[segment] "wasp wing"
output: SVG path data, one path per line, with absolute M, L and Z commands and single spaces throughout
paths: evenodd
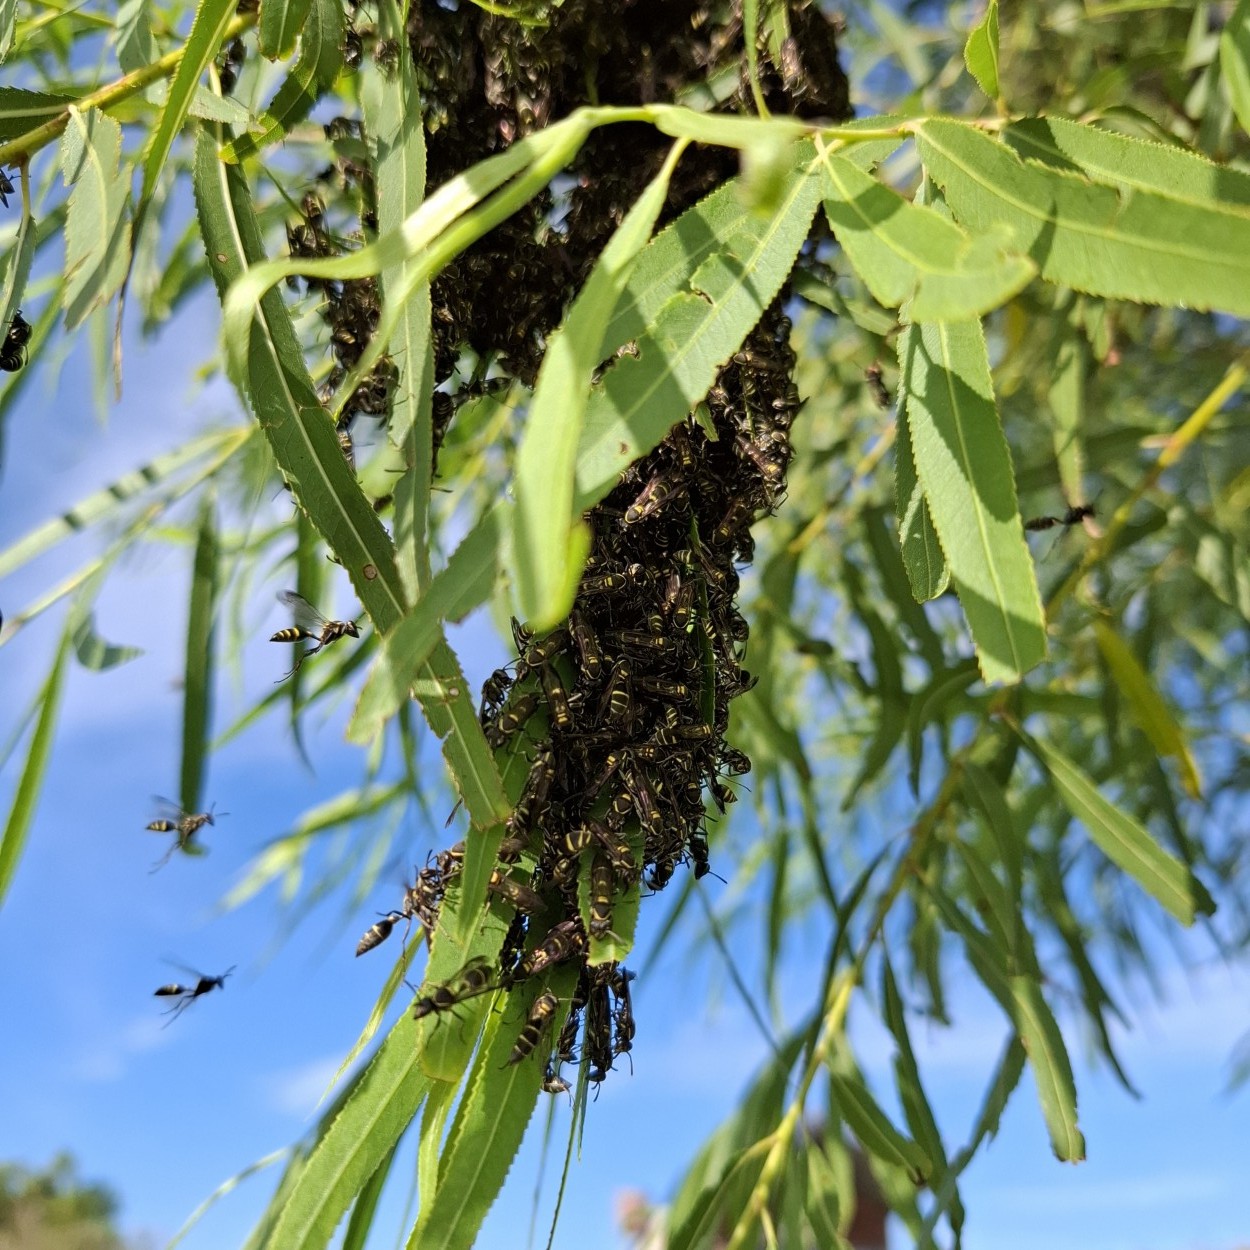
M 299 594 L 291 589 L 278 593 L 277 600 L 290 610 L 296 624 L 315 634 L 319 634 L 328 623 L 328 619 Z

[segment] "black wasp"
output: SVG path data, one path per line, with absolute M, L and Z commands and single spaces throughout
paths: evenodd
M 161 833 L 176 833 L 176 840 L 151 871 L 155 871 L 166 863 L 177 849 L 190 854 L 202 854 L 204 849 L 195 841 L 196 834 L 206 825 L 214 825 L 216 816 L 230 814 L 226 812 L 215 814 L 215 803 L 207 812 L 192 814 L 186 812 L 176 804 L 159 796 L 154 796 L 153 801 L 159 810 L 159 817 L 147 825 L 146 830 Z
M 16 188 L 10 179 L 2 166 L 0 166 L 0 205 L 7 209 L 9 207 L 8 196 L 15 193 Z
M 1070 527 L 1080 523 L 1087 517 L 1092 518 L 1096 515 L 1094 504 L 1080 504 L 1068 507 L 1063 516 L 1041 516 L 1024 521 L 1024 528 L 1029 531 L 1042 531 L 1058 526 Z
M 302 652 L 298 657 L 294 666 L 282 680 L 296 672 L 304 661 L 330 644 L 344 637 L 359 638 L 359 625 L 354 621 L 340 621 L 328 619 L 296 592 L 289 590 L 278 593 L 278 601 L 291 609 L 296 622 L 295 626 L 280 630 L 271 636 L 270 641 L 295 643 L 306 640 L 314 641 L 316 645 Z
M 161 986 L 154 992 L 155 996 L 172 997 L 177 1000 L 166 1014 L 170 1014 L 172 1018 L 165 1027 L 175 1019 L 197 999 L 215 989 L 224 989 L 224 981 L 235 971 L 235 965 L 219 976 L 208 976 L 181 965 L 175 965 L 183 968 L 197 979 L 193 986 L 185 986 L 179 983 L 172 983 Z
M 0 345 L 0 369 L 9 372 L 16 372 L 22 368 L 26 361 L 25 350 L 32 333 L 32 327 L 23 317 L 20 310 L 16 310 Z

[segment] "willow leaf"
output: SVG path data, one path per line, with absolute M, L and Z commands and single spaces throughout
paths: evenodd
M 998 0 L 989 0 L 985 16 L 970 31 L 964 47 L 964 63 L 983 92 L 992 100 L 996 100 L 1000 93 L 999 66 L 999 27 Z
M 899 1132 L 887 1117 L 862 1081 L 836 1072 L 829 1072 L 830 1092 L 847 1127 L 868 1153 L 879 1159 L 905 1170 L 915 1184 L 925 1183 L 934 1165 L 923 1148 Z
M 1200 798 L 1202 787 L 1197 765 L 1181 728 L 1164 698 L 1120 635 L 1105 620 L 1097 619 L 1094 623 L 1095 637 L 1100 651 L 1117 686 L 1124 697 L 1135 721 L 1160 756 L 1170 756 L 1176 761 L 1186 792 L 1194 799 Z
M 223 38 L 237 7 L 233 0 L 199 0 L 182 58 L 176 70 L 160 120 L 153 134 L 144 157 L 142 187 L 136 218 L 136 231 L 140 226 L 155 189 L 157 179 L 164 167 L 175 138 L 186 119 L 194 93 L 202 75 L 219 51 Z
M 899 309 L 903 321 L 956 321 L 977 317 L 1001 305 L 1022 289 L 1037 270 L 1032 261 L 1013 251 L 1011 233 L 1004 228 L 973 237 L 933 208 L 909 201 L 842 156 L 824 152 L 821 161 L 825 184 L 825 211 L 839 241 L 859 276 L 880 304 Z
M 57 517 L 38 526 L 0 553 L 0 577 L 4 577 L 63 542 L 102 522 L 113 519 L 129 502 L 167 481 L 184 468 L 205 456 L 213 456 L 203 476 L 207 476 L 237 452 L 252 435 L 250 428 L 237 427 L 207 434 L 123 476 Z
M 432 414 L 433 348 L 430 330 L 431 307 L 428 283 L 417 284 L 413 294 L 402 302 L 386 349 L 396 371 L 390 426 L 391 439 L 403 452 L 407 468 L 395 488 L 395 538 L 400 571 L 412 601 L 416 601 L 430 579 L 427 527 L 433 456 Z M 366 129 L 376 148 L 375 176 L 379 235 L 392 235 L 422 206 L 426 186 L 426 153 L 419 92 L 414 66 L 410 57 L 400 57 L 394 73 L 387 77 L 375 63 L 364 80 L 362 96 Z M 405 38 L 402 15 L 395 0 L 382 0 L 379 10 L 380 36 L 398 40 Z M 401 263 L 381 268 L 379 279 L 384 305 L 392 292 L 401 293 L 408 284 L 407 265 Z
M 1197 914 L 1211 914 L 1216 907 L 1206 889 L 1187 866 L 1163 849 L 1137 820 L 1103 796 L 1088 776 L 1061 752 L 1046 742 L 1025 737 L 1026 745 L 1046 767 L 1062 801 L 1104 854 L 1185 925 L 1192 924 Z
M 8 327 L 19 307 L 30 273 L 35 253 L 38 230 L 34 217 L 24 213 L 13 245 L 5 257 L 3 290 L 0 294 L 0 327 Z
M 1038 162 L 1128 190 L 1152 191 L 1182 203 L 1204 207 L 1242 224 L 1250 214 L 1250 172 L 1209 160 L 1196 152 L 1173 145 L 1144 140 L 1059 117 L 1050 116 L 1020 119 L 1003 130 L 1004 141 L 1027 161 Z
M 129 73 L 151 64 L 157 57 L 156 45 L 151 32 L 150 11 L 151 0 L 123 0 L 117 6 L 116 29 L 116 42 L 118 62 L 124 72 Z
M 904 371 L 900 385 L 897 424 L 898 429 L 895 463 L 896 514 L 899 531 L 900 551 L 914 598 L 921 603 L 937 598 L 949 586 L 950 574 L 916 470 L 910 428 L 906 413 L 906 401 L 910 380 L 906 372 L 909 360 L 901 361 Z
M 107 643 L 96 631 L 93 613 L 86 612 L 72 632 L 72 642 L 77 660 L 85 668 L 92 671 L 102 672 L 126 663 L 144 654 L 142 648 Z M 199 807 L 185 808 L 187 811 L 199 811 Z
M 1057 1023 L 1042 995 L 1040 982 L 1032 976 L 1017 975 L 1009 978 L 1014 1005 L 1014 1019 L 1038 1087 L 1039 1098 L 1055 1154 L 1063 1162 L 1079 1162 L 1085 1158 L 1085 1142 L 1077 1123 L 1076 1088 L 1069 1058 Z
M 121 139 L 121 125 L 95 108 L 83 113 L 72 105 L 60 149 L 61 168 L 66 184 L 72 186 L 68 202 L 65 269 L 67 280 L 62 292 L 67 328 L 73 330 L 118 290 L 125 276 L 129 255 L 128 184 L 118 173 Z
M 282 140 L 295 124 L 306 118 L 322 94 L 335 83 L 342 65 L 343 11 L 340 0 L 313 0 L 312 11 L 304 28 L 299 56 L 268 107 L 257 120 L 257 129 L 225 145 L 220 158 L 229 163 L 236 163 L 272 144 Z M 261 28 L 264 39 L 265 14 L 273 7 L 270 0 L 262 6 Z M 288 1 L 284 9 L 307 8 L 307 0 L 301 6 Z M 292 47 L 295 36 L 291 33 Z
M 61 115 L 74 103 L 74 97 L 44 93 L 6 86 L 0 88 L 0 141 L 12 139 Z
M 979 323 L 972 321 L 909 326 L 900 338 L 900 354 L 907 383 L 906 406 L 917 475 L 976 646 L 981 672 L 987 681 L 1017 681 L 1045 656 L 1045 634 L 1042 604 L 1017 505 L 1010 454 L 995 407 L 985 342 Z
M 13 45 L 16 20 L 16 6 L 17 0 L 0 0 L 0 62 L 4 61 Z
M 202 508 L 194 556 L 187 626 L 184 672 L 182 750 L 180 776 L 180 803 L 185 812 L 201 812 L 204 767 L 211 721 L 212 698 L 216 656 L 215 621 L 217 603 L 219 554 L 215 510 L 210 494 Z
M 344 1214 L 364 1189 L 412 1121 L 428 1089 L 428 1080 L 418 1062 L 415 1020 L 406 1012 L 395 1024 L 333 1121 L 329 1123 L 296 1179 L 265 1245 L 266 1250 L 318 1250 L 327 1245 Z
M 590 398 L 578 458 L 576 508 L 582 510 L 599 501 L 615 486 L 623 469 L 657 445 L 667 433 L 709 390 L 719 369 L 734 353 L 780 289 L 810 229 L 820 194 L 820 179 L 806 174 L 794 178 L 776 215 L 746 219 L 733 249 L 709 254 L 690 275 L 691 290 L 672 295 L 637 341 L 639 355 L 619 360 Z
M 258 30 L 259 47 L 262 55 L 271 60 L 288 57 L 293 50 L 297 39 L 308 18 L 312 0 L 264 0 L 261 6 Z
M 242 358 L 234 357 L 235 379 L 251 405 L 298 502 L 346 570 L 369 617 L 383 636 L 397 624 L 406 611 L 406 598 L 390 539 L 343 457 L 332 424 L 311 383 L 281 294 L 262 285 L 263 294 L 243 325 L 245 348 Z M 440 739 L 454 782 L 474 824 L 481 828 L 495 823 L 505 803 L 502 785 L 458 660 L 444 640 L 439 642 L 413 687 L 430 726 Z M 248 185 L 239 168 L 219 162 L 212 136 L 205 132 L 197 146 L 194 182 L 201 226 L 219 294 L 243 286 L 239 279 L 264 254 Z
M 1221 72 L 1235 113 L 1243 131 L 1250 133 L 1250 2 L 1239 0 L 1220 35 L 1219 44 L 1219 59 Z
M 441 638 L 441 623 L 445 620 L 459 621 L 489 597 L 497 580 L 501 522 L 498 508 L 490 511 L 456 548 L 444 568 L 432 579 L 425 594 L 384 640 L 382 655 L 364 688 L 348 730 L 349 741 L 369 743 L 409 697 L 409 692 Z M 506 817 L 508 809 L 502 809 L 498 819 Z
M 39 715 L 0 841 L 0 906 L 2 906 L 16 871 L 34 814 L 51 750 L 63 687 L 74 622 L 70 621 L 64 629 L 55 659 L 38 697 Z
M 522 618 L 537 632 L 551 629 L 568 615 L 589 547 L 589 533 L 574 511 L 576 454 L 595 369 L 604 357 L 604 323 L 619 299 L 639 253 L 648 240 L 668 194 L 669 180 L 686 144 L 678 143 L 609 240 L 559 330 L 549 338 L 517 457 L 513 548 L 517 600 Z
M 1015 233 L 1017 247 L 1031 255 L 1045 280 L 1102 296 L 1245 315 L 1250 311 L 1250 217 L 1215 199 L 1196 202 L 1175 194 L 1100 184 L 1078 173 L 1022 160 L 1010 147 L 962 123 L 932 119 L 917 126 L 919 150 L 927 172 L 942 189 L 955 218 L 975 234 L 1005 225 Z

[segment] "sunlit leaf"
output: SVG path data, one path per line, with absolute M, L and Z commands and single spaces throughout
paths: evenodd
M 900 337 L 900 362 L 906 382 L 905 399 L 917 475 L 975 643 L 982 673 L 987 681 L 1017 681 L 1045 655 L 1045 633 L 1041 601 L 1018 510 L 1010 454 L 996 412 L 984 337 L 977 321 L 908 326 Z
M 916 134 L 926 170 L 942 189 L 956 220 L 976 234 L 1004 225 L 1013 230 L 1017 247 L 1031 254 L 1045 279 L 1097 295 L 1246 315 L 1250 310 L 1250 216 L 1213 197 L 1198 197 L 1200 189 L 1191 182 L 1179 193 L 1137 189 L 1126 195 L 1118 187 L 1092 182 L 1077 165 L 1073 172 L 1022 160 L 1009 147 L 964 124 L 935 119 L 922 122 Z M 1132 177 L 1131 162 L 1123 161 L 1123 176 Z
M 124 280 L 129 258 L 129 199 L 126 181 L 117 174 L 121 140 L 121 126 L 95 108 L 84 114 L 71 106 L 61 145 L 61 167 L 66 184 L 72 185 L 66 231 L 66 284 L 62 298 L 66 313 L 66 328 L 73 329 L 82 323 L 92 311 L 110 299 Z
M 1088 776 L 1056 747 L 1044 741 L 1025 738 L 1026 743 L 1046 766 L 1061 798 L 1073 816 L 1081 822 L 1092 840 L 1105 855 L 1165 907 L 1182 924 L 1191 925 L 1198 914 L 1211 914 L 1216 907 L 1206 889 L 1187 866 L 1164 850 L 1137 820 L 1102 795 Z
M 1000 93 L 999 68 L 999 31 L 998 0 L 988 0 L 985 15 L 970 31 L 964 49 L 964 59 L 966 66 L 984 93 L 992 100 L 996 100 Z
M 1039 1098 L 1055 1154 L 1063 1162 L 1079 1162 L 1085 1158 L 1085 1140 L 1077 1124 L 1076 1089 L 1069 1058 L 1055 1018 L 1043 998 L 1039 981 L 1031 976 L 1016 975 L 1011 978 L 1011 989 L 1015 1006 L 1014 1017 L 1026 1053 L 1037 1083 Z
M 261 5 L 258 31 L 260 52 L 271 60 L 289 56 L 309 14 L 313 0 L 265 0 Z

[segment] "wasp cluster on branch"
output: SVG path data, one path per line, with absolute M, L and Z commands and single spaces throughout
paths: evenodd
M 546 989 L 537 994 L 509 1061 L 541 1056 L 550 1093 L 568 1088 L 559 1067 L 581 1058 L 594 1084 L 632 1047 L 635 1029 L 628 971 L 603 956 L 625 896 L 662 889 L 684 863 L 700 878 L 710 871 L 707 814 L 734 801 L 733 778 L 750 770 L 747 755 L 727 742 L 730 701 L 753 684 L 743 663 L 748 626 L 737 607 L 738 566 L 753 558 L 752 522 L 775 509 L 784 493 L 792 422 L 799 408 L 784 291 L 719 375 L 704 404 L 626 474 L 610 495 L 586 516 L 593 544 L 573 611 L 563 626 L 540 638 L 516 624 L 517 659 L 484 684 L 481 720 L 492 746 L 525 754 L 529 766 L 489 884 L 494 903 L 513 914 L 496 964 L 474 963 L 417 998 L 417 1015 L 453 1010 L 464 998 L 516 986 L 574 962 L 580 971 L 564 1026 L 554 1030 L 560 1004 Z M 429 185 L 434 187 L 587 103 L 669 103 L 715 81 L 722 110 L 753 113 L 740 0 L 624 0 L 614 5 L 567 0 L 542 6 L 542 22 L 525 25 L 472 4 L 411 6 L 406 31 L 426 124 Z M 595 131 L 561 181 L 454 259 L 432 282 L 435 448 L 463 393 L 492 373 L 533 385 L 549 338 L 606 243 L 666 156 L 671 141 L 644 124 L 621 124 Z M 783 0 L 780 19 L 758 43 L 759 85 L 769 109 L 802 117 L 843 120 L 849 116 L 848 86 L 837 60 L 837 28 L 811 0 Z M 427 934 L 435 932 L 445 891 L 463 869 L 462 845 L 432 857 L 402 901 L 362 935 L 357 954 L 375 948 L 402 921 L 419 920 Z M 687 152 L 675 170 L 660 225 L 670 222 L 737 171 L 735 154 L 708 145 Z M 465 359 L 474 362 L 469 382 L 456 377 Z

